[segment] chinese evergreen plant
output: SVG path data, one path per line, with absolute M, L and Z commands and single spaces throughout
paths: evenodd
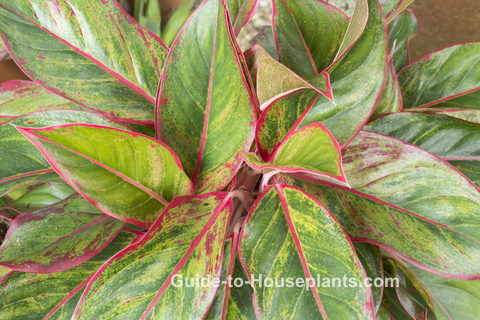
M 9 229 L 0 248 L 0 265 L 6 268 L 0 280 L 0 319 L 447 319 L 476 320 L 480 310 L 480 43 L 459 44 L 435 52 L 415 62 L 409 62 L 408 43 L 417 30 L 416 18 L 407 8 L 409 0 L 358 0 L 351 18 L 332 5 L 318 0 L 273 0 L 272 24 L 261 31 L 250 48 L 243 53 L 235 38 L 254 14 L 257 0 L 219 0 L 187 1 L 162 30 L 153 22 L 159 11 L 142 0 L 135 15 L 155 32 L 150 31 L 135 20 L 114 0 L 0 0 L 1 59 L 11 57 L 32 81 L 7 81 L 0 84 L 0 222 Z M 252 279 L 260 276 L 273 279 L 347 278 L 357 285 L 329 286 L 317 281 L 313 286 L 262 285 Z M 365 278 L 397 278 L 399 287 L 366 287 Z M 219 285 L 173 285 L 180 275 L 184 279 L 219 279 Z M 231 278 L 246 281 L 244 286 L 226 285 Z

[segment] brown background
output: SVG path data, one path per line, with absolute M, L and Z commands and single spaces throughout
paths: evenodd
M 419 25 L 419 32 L 415 38 L 411 41 L 411 56 L 414 60 L 430 52 L 449 45 L 461 42 L 474 41 L 480 41 L 480 0 L 416 0 L 411 6 L 418 19 Z

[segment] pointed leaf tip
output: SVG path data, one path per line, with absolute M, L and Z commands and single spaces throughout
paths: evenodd
M 171 149 L 153 138 L 136 133 L 97 125 L 70 124 L 37 129 L 33 128 L 18 128 L 31 141 L 44 156 L 57 173 L 73 188 L 92 204 L 104 212 L 121 220 L 143 227 L 148 227 L 158 216 L 172 199 L 180 195 L 191 194 L 193 188 L 191 182 L 184 172 L 178 158 Z

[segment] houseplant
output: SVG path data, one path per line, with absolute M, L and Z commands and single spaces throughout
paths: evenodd
M 114 0 L 84 1 L 0 0 L 0 33 L 8 53 L 33 81 L 11 81 L 0 84 L 1 217 L 9 228 L 0 250 L 0 265 L 11 270 L 0 279 L 0 319 L 285 319 L 435 319 L 475 319 L 478 313 L 480 258 L 478 231 L 480 208 L 479 175 L 479 43 L 459 44 L 409 63 L 407 43 L 416 29 L 415 17 L 406 8 L 411 1 L 358 0 L 351 19 L 331 5 L 315 0 L 273 0 L 272 26 L 264 28 L 251 48 L 243 54 L 234 38 L 252 16 L 257 1 L 206 0 L 199 4 L 168 48 L 157 35 L 140 25 Z M 365 279 L 398 279 L 398 286 L 367 286 Z M 338 286 L 315 280 L 348 279 Z M 293 278 L 293 285 L 274 282 Z

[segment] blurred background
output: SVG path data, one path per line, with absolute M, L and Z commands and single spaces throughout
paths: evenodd
M 416 0 L 410 7 L 417 17 L 419 25 L 419 31 L 417 35 L 411 42 L 411 58 L 416 59 L 430 52 L 455 43 L 473 41 L 480 41 L 480 0 Z M 190 3 L 193 5 L 200 0 L 118 0 L 124 7 L 144 25 L 156 33 L 160 33 L 161 26 L 165 26 L 174 15 L 177 9 Z M 270 22 L 270 0 L 260 0 L 258 11 L 251 23 L 247 25 L 239 36 L 239 40 L 243 48 L 247 47 L 252 35 L 262 26 Z M 12 79 L 28 79 L 16 66 L 12 60 L 0 61 L 0 81 Z M 355 0 L 325 0 L 338 6 L 350 14 L 352 12 Z

